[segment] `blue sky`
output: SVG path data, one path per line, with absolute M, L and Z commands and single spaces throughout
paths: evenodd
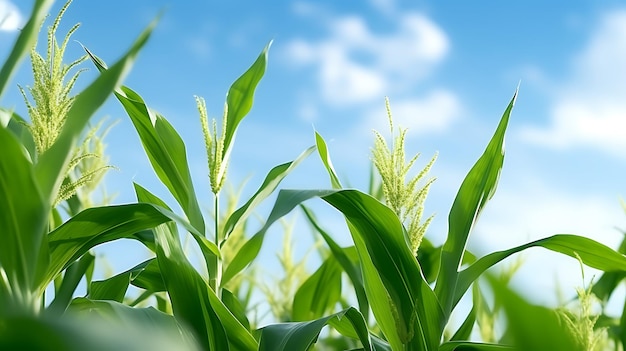
M 329 141 L 336 168 L 348 184 L 364 190 L 368 178 L 372 128 L 387 133 L 384 97 L 389 96 L 395 123 L 408 128 L 407 153 L 422 152 L 422 166 L 435 151 L 440 155 L 430 174 L 437 177 L 426 204 L 426 213 L 437 214 L 427 236 L 436 243 L 444 242 L 448 212 L 461 181 L 484 148 L 501 115 L 520 81 L 520 91 L 506 140 L 507 153 L 498 191 L 474 230 L 469 247 L 480 253 L 506 248 L 556 233 L 582 234 L 615 248 L 623 236 L 614 228 L 626 226 L 619 198 L 625 195 L 626 147 L 626 7 L 623 1 L 503 2 L 400 1 L 388 0 L 352 1 L 240 1 L 218 2 L 158 0 L 98 1 L 75 0 L 63 20 L 60 36 L 77 21 L 83 24 L 73 37 L 110 63 L 120 56 L 140 32 L 163 9 L 163 17 L 126 82 L 175 126 L 187 144 L 189 161 L 197 189 L 208 211 L 211 203 L 202 138 L 193 95 L 205 96 L 211 117 L 221 117 L 224 98 L 228 87 L 253 61 L 264 46 L 273 39 L 267 72 L 258 89 L 254 106 L 238 133 L 229 175 L 235 187 L 248 178 L 243 194 L 251 194 L 271 167 L 292 159 L 313 143 L 314 128 Z M 119 121 L 108 135 L 110 162 L 120 169 L 106 176 L 107 190 L 118 194 L 116 203 L 133 201 L 132 180 L 165 197 L 165 192 L 154 176 L 132 126 L 119 105 L 111 99 L 95 116 Z M 559 281 L 568 297 L 581 280 L 577 261 L 537 249 L 525 253 L 525 263 L 514 283 L 543 301 L 554 301 L 554 293 L 535 293 Z M 0 57 L 5 58 L 17 29 L 34 1 L 0 0 L 0 17 L 9 14 L 0 31 Z M 313 156 L 286 181 L 285 188 L 324 188 L 330 186 L 320 162 Z M 24 64 L 0 104 L 25 114 L 16 84 L 29 85 L 32 81 L 28 64 Z M 139 261 L 124 253 L 120 264 L 113 263 L 114 270 L 124 269 Z M 82 55 L 78 43 L 68 48 L 68 60 Z M 83 87 L 97 74 L 92 68 L 79 80 Z M 327 215 L 329 226 L 340 225 L 342 220 L 330 211 Z M 269 257 L 279 248 L 266 245 Z M 57 1 L 53 13 L 63 4 Z

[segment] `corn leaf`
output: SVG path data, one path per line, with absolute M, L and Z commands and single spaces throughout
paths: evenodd
M 76 315 L 59 318 L 11 317 L 3 319 L 3 328 L 0 328 L 0 349 L 4 350 L 73 351 L 106 351 L 113 350 L 126 351 L 137 350 L 168 351 L 172 350 L 189 351 L 200 350 L 186 330 L 178 325 L 173 317 L 151 308 L 144 309 L 134 308 L 115 303 L 115 308 L 109 308 L 114 302 L 102 302 L 84 303 L 85 309 L 80 311 L 79 302 L 75 301 L 73 305 L 76 311 Z
M 63 277 L 61 285 L 55 293 L 54 299 L 45 312 L 55 315 L 61 315 L 66 309 L 70 303 L 74 293 L 81 279 L 85 276 L 87 279 L 87 284 L 90 284 L 91 279 L 87 277 L 90 270 L 92 271 L 94 266 L 95 256 L 89 252 L 87 252 L 78 260 L 74 262 L 67 268 Z
M 212 270 L 208 263 L 215 259 L 215 257 L 220 257 L 219 251 L 214 243 L 210 241 L 203 235 L 197 231 L 192 227 L 186 227 L 200 248 L 204 258 L 207 263 L 207 270 L 211 276 L 215 275 L 215 269 Z M 161 199 L 141 186 L 135 183 L 133 183 L 136 195 L 139 201 L 153 204 L 165 209 L 171 213 L 170 207 Z
M 500 301 L 506 316 L 507 328 L 505 335 L 511 338 L 516 349 L 521 350 L 554 351 L 559 351 L 586 350 L 578 342 L 572 331 L 562 323 L 562 320 L 556 311 L 542 306 L 533 305 L 529 303 L 517 294 L 509 289 L 501 282 L 489 276 L 495 297 Z
M 579 256 L 583 263 L 591 267 L 607 272 L 626 272 L 626 256 L 608 247 L 589 238 L 574 235 L 564 234 L 559 234 L 522 245 L 506 250 L 494 252 L 483 257 L 464 270 L 459 274 L 458 283 L 454 297 L 454 304 L 458 303 L 459 300 L 472 283 L 484 272 L 489 268 L 511 255 L 531 247 L 541 247 L 576 258 Z
M 189 219 L 190 223 L 200 232 L 204 234 L 205 230 L 205 223 L 195 193 L 187 162 L 186 149 L 183 140 L 173 127 L 164 117 L 150 109 L 139 94 L 125 86 L 115 91 L 115 95 L 120 102 L 130 118 L 138 134 L 150 162 L 157 176 L 175 198 Z M 99 71 L 105 73 L 108 69 L 105 62 L 83 46 L 83 48 Z
M 438 350 L 441 351 L 456 351 L 454 350 L 463 351 L 491 351 L 514 350 L 519 350 L 508 345 L 492 344 L 475 342 L 461 341 L 449 341 L 451 342 L 446 342 L 441 345 Z
M 130 272 L 125 272 L 104 280 L 98 281 L 94 281 L 90 284 L 88 298 L 94 300 L 108 300 L 122 303 L 131 280 L 130 276 Z
M 301 203 L 311 198 L 332 192 L 332 190 L 281 190 L 278 194 L 276 201 L 264 226 L 249 239 L 239 250 L 224 272 L 222 279 L 222 285 L 226 285 L 228 281 L 241 271 L 254 260 L 260 251 L 266 232 L 273 223 L 290 212 Z
M 365 350 L 374 350 L 371 343 L 367 326 L 363 317 L 355 308 L 350 308 L 332 315 L 311 321 L 303 322 L 272 324 L 260 329 L 261 334 L 260 339 L 259 351 L 300 351 L 305 351 L 310 350 L 312 345 L 316 342 L 322 328 L 334 320 L 342 320 L 346 319 L 350 323 L 353 333 L 358 335 L 359 339 L 363 345 Z
M 246 311 L 244 307 L 241 303 L 238 297 L 228 290 L 224 288 L 221 295 L 222 297 L 222 301 L 228 309 L 246 329 L 250 330 L 250 323 L 246 315 Z
M 238 224 L 243 222 L 254 210 L 260 203 L 273 193 L 284 178 L 298 165 L 314 151 L 314 147 L 311 147 L 306 150 L 293 161 L 285 163 L 275 167 L 269 171 L 262 184 L 252 197 L 241 207 L 231 214 L 227 220 L 224 228 L 225 238 L 229 236 Z
M 36 149 L 34 140 L 27 126 L 27 122 L 15 112 L 0 108 L 0 126 L 4 127 L 13 132 L 22 145 L 27 150 L 30 161 L 36 160 Z
M 197 344 L 189 330 L 180 325 L 174 317 L 159 311 L 151 307 L 145 308 L 135 308 L 113 301 L 101 301 L 84 298 L 75 298 L 70 306 L 68 317 L 76 323 L 86 323 L 86 334 L 94 336 L 90 326 L 97 327 L 94 331 L 101 335 L 94 335 L 106 349 L 127 350 L 162 350 L 166 349 L 187 350 L 198 350 Z M 120 334 L 119 336 L 111 335 L 106 331 L 113 330 Z M 108 336 L 111 340 L 105 340 L 103 336 Z M 134 347 L 124 346 L 134 344 Z M 120 336 L 126 337 L 124 341 Z M 136 336 L 130 336 L 132 332 Z
M 55 0 L 37 0 L 34 4 L 29 20 L 21 30 L 19 35 L 7 59 L 0 70 L 0 97 L 2 96 L 7 86 L 15 72 L 20 62 L 36 43 L 40 28 L 42 23 L 45 19 L 54 1 Z
M 294 321 L 300 321 L 311 320 L 323 317 L 327 312 L 331 312 L 341 297 L 341 267 L 334 256 L 329 256 L 311 276 L 305 280 L 295 293 L 292 308 L 292 317 Z
M 23 148 L 12 133 L 4 128 L 0 127 L 0 148 L 3 154 L 0 158 L 0 206 L 0 228 L 2 228 L 2 243 L 0 247 L 0 267 L 3 273 L 0 279 L 0 316 L 9 308 L 28 307 L 20 305 L 25 303 L 33 309 L 35 301 L 28 301 L 35 283 L 35 277 L 41 248 L 46 246 L 44 232 L 47 219 L 48 207 L 43 199 L 34 175 L 33 166 L 26 157 Z
M 317 149 L 321 159 L 329 175 L 331 183 L 333 189 L 338 189 L 342 188 L 340 181 L 336 173 L 331 160 L 329 151 L 325 141 L 319 133 L 315 132 L 315 137 Z
M 359 305 L 359 310 L 367 320 L 369 311 L 369 306 L 358 262 L 358 258 L 352 259 L 351 257 L 356 256 L 356 250 L 354 246 L 345 249 L 340 247 L 324 229 L 319 224 L 312 211 L 304 205 L 300 205 L 300 206 L 309 222 L 317 232 L 321 235 L 328 246 L 332 254 L 341 266 L 343 270 L 348 276 L 354 288 L 356 297 Z M 352 251 L 355 255 L 348 255 Z
M 226 120 L 226 130 L 224 138 L 224 142 L 225 158 L 227 159 L 231 149 L 235 136 L 237 128 L 239 124 L 252 108 L 255 90 L 265 72 L 267 64 L 268 52 L 272 42 L 270 42 L 262 51 L 251 67 L 232 84 L 228 92 L 226 101 L 228 108 Z
M 619 284 L 626 276 L 626 272 L 617 272 L 604 272 L 597 281 L 593 284 L 592 291 L 595 296 L 602 301 L 607 302 Z M 622 254 L 626 254 L 626 238 L 624 238 L 619 247 L 617 251 Z
M 449 316 L 454 306 L 455 291 L 453 287 L 457 286 L 458 270 L 462 261 L 464 252 L 472 227 L 485 205 L 495 192 L 504 159 L 504 138 L 510 115 L 517 96 L 517 90 L 505 111 L 496 130 L 485 151 L 469 172 L 462 184 L 453 203 L 448 220 L 449 227 L 448 234 L 441 253 L 441 266 L 435 288 L 435 292 L 443 307 L 445 315 Z
M 206 349 L 215 350 L 229 350 L 231 346 L 235 350 L 257 350 L 257 343 L 253 336 L 222 303 L 208 284 L 197 272 L 186 258 L 179 241 L 173 230 L 164 224 L 154 229 L 157 242 L 157 258 L 166 288 L 172 304 L 174 315 L 183 320 L 194 329 L 202 346 Z
M 83 211 L 66 222 L 48 235 L 50 254 L 50 263 L 40 275 L 38 280 L 40 289 L 44 289 L 51 280 L 60 272 L 90 249 L 102 243 L 124 238 L 139 239 L 135 234 L 145 230 L 153 228 L 160 224 L 174 220 L 191 232 L 196 231 L 188 222 L 176 215 L 158 206 L 144 203 L 134 204 L 91 208 Z M 206 246 L 216 254 L 219 252 L 216 246 L 214 244 Z
M 132 268 L 131 269 L 131 283 L 135 286 L 146 290 L 150 292 L 157 292 L 166 291 L 162 276 L 156 258 L 152 258 Z
M 201 233 L 205 233 L 205 225 L 194 189 L 187 162 L 185 147 L 184 143 L 178 134 L 164 117 L 151 111 L 140 96 L 129 88 L 123 86 L 116 96 L 123 106 L 133 123 L 152 166 L 158 177 L 178 202 L 189 219 L 190 223 Z
M 383 331 L 387 337 L 395 331 L 401 342 L 411 348 L 425 350 L 436 350 L 441 338 L 445 322 L 443 312 L 434 293 L 424 279 L 417 261 L 413 256 L 404 238 L 402 225 L 393 211 L 372 197 L 356 190 L 342 190 L 322 196 L 323 200 L 339 210 L 345 217 L 364 267 L 364 277 L 367 292 L 368 279 L 376 283 L 378 291 L 378 279 L 380 279 L 388 296 L 387 310 L 391 309 L 395 325 L 394 331 L 389 328 Z M 375 304 L 370 297 L 369 301 L 378 320 L 377 310 L 383 309 L 383 303 Z M 370 259 L 375 271 L 368 267 Z M 382 299 L 380 290 L 376 299 Z

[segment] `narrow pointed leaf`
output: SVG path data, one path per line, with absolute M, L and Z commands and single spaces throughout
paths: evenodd
M 139 94 L 124 85 L 120 88 L 116 90 L 115 95 L 122 105 L 130 118 L 140 138 L 142 145 L 157 176 L 175 198 L 189 219 L 190 223 L 200 232 L 204 234 L 205 224 L 195 193 L 187 162 L 185 143 L 173 127 L 164 117 L 150 109 Z M 99 71 L 104 72 L 108 71 L 107 64 L 84 46 L 83 47 Z
M 295 294 L 292 306 L 292 317 L 294 321 L 300 321 L 311 320 L 323 317 L 326 313 L 331 312 L 340 299 L 341 295 L 341 278 L 342 272 L 341 267 L 334 257 L 330 255 L 322 264 L 298 289 Z
M 7 308 L 20 308 L 21 303 L 29 303 L 27 296 L 32 296 L 31 292 L 36 283 L 35 276 L 41 247 L 45 245 L 44 231 L 47 220 L 48 207 L 42 196 L 36 181 L 32 165 L 26 157 L 24 150 L 12 133 L 0 126 L 0 149 L 3 155 L 0 159 L 0 206 L 0 228 L 2 228 L 2 243 L 0 247 L 0 265 L 3 273 L 0 282 L 0 314 Z
M 174 214 L 158 206 L 144 203 L 134 204 L 91 208 L 83 211 L 69 220 L 61 226 L 50 233 L 48 237 L 50 250 L 50 264 L 42 274 L 39 280 L 41 289 L 45 289 L 48 283 L 60 272 L 90 249 L 102 243 L 124 238 L 136 239 L 135 234 L 145 230 L 153 228 L 161 224 L 174 220 L 191 232 L 196 231 L 187 222 Z M 206 246 L 215 253 L 219 252 L 216 246 L 214 244 Z
M 0 97 L 2 96 L 8 84 L 15 73 L 20 62 L 36 43 L 40 28 L 42 23 L 45 19 L 54 1 L 55 0 L 36 0 L 28 21 L 20 31 L 17 39 L 5 62 L 0 69 Z
M 338 189 L 342 188 L 340 181 L 336 173 L 331 160 L 329 151 L 325 141 L 319 133 L 315 132 L 316 145 L 321 159 L 330 177 L 331 183 L 333 189 Z
M 290 212 L 301 203 L 309 199 L 323 195 L 333 191 L 331 190 L 281 190 L 278 194 L 276 201 L 264 226 L 247 241 L 239 250 L 231 262 L 226 268 L 222 278 L 222 284 L 226 285 L 228 281 L 241 271 L 254 260 L 260 251 L 266 233 L 273 223 Z
M 303 205 L 300 205 L 308 221 L 323 238 L 327 244 L 332 254 L 341 266 L 343 270 L 348 276 L 354 288 L 359 306 L 359 310 L 367 320 L 369 309 L 368 299 L 364 287 L 358 262 L 358 258 L 353 259 L 349 257 L 348 252 L 350 248 L 355 255 L 356 258 L 356 252 L 354 247 L 344 249 L 339 246 L 325 230 L 321 227 L 310 209 Z
M 459 300 L 472 283 L 484 272 L 489 268 L 511 255 L 531 247 L 541 247 L 576 258 L 579 256 L 583 263 L 591 267 L 607 272 L 626 272 L 626 256 L 606 246 L 591 239 L 585 237 L 567 234 L 559 234 L 553 236 L 538 240 L 506 250 L 494 252 L 481 258 L 469 267 L 460 272 L 457 286 L 454 297 L 454 304 L 458 303 Z
M 445 322 L 443 312 L 435 295 L 426 282 L 417 261 L 413 256 L 405 240 L 402 225 L 393 211 L 372 197 L 356 190 L 342 190 L 321 197 L 327 202 L 340 211 L 345 217 L 362 261 L 370 258 L 383 285 L 390 298 L 388 309 L 392 309 L 396 326 L 395 331 L 403 343 L 418 349 L 435 349 L 439 344 Z M 364 274 L 364 280 L 374 279 L 371 271 Z M 372 308 L 379 307 L 370 300 Z M 385 335 L 391 331 L 387 330 Z
M 182 319 L 195 331 L 200 343 L 205 349 L 218 350 L 229 350 L 231 346 L 235 350 L 257 350 L 257 342 L 251 334 L 223 304 L 215 294 L 208 284 L 198 273 L 186 258 L 178 238 L 168 226 L 162 225 L 154 229 L 157 242 L 157 257 L 162 275 L 171 301 L 175 316 Z
M 275 191 L 280 183 L 291 171 L 314 151 L 314 147 L 311 147 L 306 150 L 293 161 L 285 163 L 275 167 L 268 173 L 259 189 L 255 193 L 245 204 L 230 215 L 226 222 L 224 231 L 226 239 L 239 223 L 242 223 L 255 209 L 258 205 Z
M 495 132 L 486 149 L 465 178 L 458 192 L 451 209 L 448 220 L 448 235 L 442 248 L 441 257 L 441 266 L 436 285 L 435 291 L 444 309 L 445 315 L 449 316 L 452 311 L 455 291 L 449 288 L 457 286 L 458 270 L 462 261 L 465 248 L 472 228 L 477 218 L 485 205 L 495 192 L 504 159 L 504 139 L 510 115 L 517 96 L 517 90 L 505 111 Z
M 76 289 L 81 279 L 88 274 L 88 271 L 93 269 L 95 259 L 94 255 L 89 252 L 85 254 L 78 260 L 72 263 L 67 269 L 63 277 L 63 280 L 60 288 L 55 293 L 54 299 L 50 304 L 46 311 L 46 312 L 57 316 L 62 314 L 69 305 Z M 87 279 L 89 284 L 89 279 Z
M 371 344 L 368 330 L 362 315 L 355 308 L 349 308 L 345 310 L 332 315 L 311 321 L 303 322 L 272 324 L 261 329 L 260 343 L 259 347 L 259 351 L 305 351 L 310 350 L 312 345 L 316 342 L 321 330 L 325 325 L 330 324 L 335 320 L 347 320 L 350 324 L 353 333 L 358 336 L 365 350 L 374 350 Z
M 270 42 L 263 50 L 251 67 L 232 84 L 228 92 L 226 101 L 228 108 L 226 122 L 226 131 L 224 139 L 224 148 L 226 155 L 230 152 L 237 128 L 239 124 L 252 108 L 255 90 L 265 72 L 267 64 L 268 52 L 272 42 Z
M 108 300 L 122 303 L 130 284 L 130 272 L 125 272 L 107 279 L 99 281 L 93 281 L 90 286 L 88 297 L 93 300 Z

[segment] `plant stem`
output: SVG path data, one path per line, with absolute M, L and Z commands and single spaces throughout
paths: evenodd
M 219 250 L 220 245 L 219 226 L 219 217 L 220 213 L 219 208 L 219 191 L 214 194 L 214 209 L 215 213 L 214 228 L 214 242 Z M 220 257 L 215 257 L 216 262 L 215 269 L 216 267 L 215 278 L 215 284 L 214 289 L 218 297 L 221 297 L 220 287 L 221 283 L 222 267 L 222 263 Z

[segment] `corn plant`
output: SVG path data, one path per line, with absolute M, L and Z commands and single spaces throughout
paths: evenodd
M 138 349 L 144 346 L 167 349 L 174 344 L 194 345 L 190 338 L 184 339 L 182 329 L 173 318 L 154 309 L 133 309 L 112 300 L 98 298 L 111 296 L 101 283 L 91 281 L 94 257 L 88 250 L 99 244 L 123 238 L 135 238 L 150 245 L 149 238 L 141 237 L 138 233 L 169 221 L 175 216 L 148 204 L 96 207 L 81 211 L 62 223 L 56 207 L 69 196 L 59 196 L 65 189 L 70 195 L 85 183 L 83 179 L 73 184 L 68 172 L 86 156 L 77 156 L 76 151 L 81 149 L 81 135 L 90 118 L 120 83 L 132 67 L 138 53 L 150 36 L 154 23 L 145 30 L 117 63 L 74 97 L 68 95 L 77 76 L 63 86 L 63 77 L 78 61 L 65 67 L 60 60 L 69 34 L 59 47 L 55 39 L 55 31 L 65 6 L 48 32 L 48 61 L 33 51 L 39 29 L 53 1 L 36 0 L 29 20 L 20 33 L 10 54 L 0 70 L 0 93 L 4 92 L 21 59 L 30 51 L 34 66 L 35 84 L 30 90 L 35 100 L 27 105 L 33 119 L 30 124 L 11 111 L 3 109 L 0 130 L 0 146 L 4 153 L 0 160 L 0 222 L 2 241 L 0 248 L 0 349 L 80 350 L 85 349 Z M 42 140 L 36 118 L 55 120 L 54 130 L 44 131 L 50 137 L 46 143 L 37 144 Z M 72 299 L 77 285 L 84 276 L 88 282 L 89 297 Z M 157 331 L 167 337 L 141 342 L 142 336 Z M 46 290 L 54 281 L 54 286 L 46 304 Z M 46 84 L 56 85 L 54 89 L 45 90 Z M 117 321 L 112 327 L 106 320 Z
M 516 92 L 506 109 L 494 134 L 485 151 L 463 181 L 448 217 L 448 235 L 444 244 L 436 250 L 436 266 L 428 268 L 430 279 L 423 273 L 422 264 L 432 264 L 432 260 L 422 263 L 416 257 L 408 234 L 396 212 L 373 197 L 357 190 L 347 189 L 323 190 L 281 190 L 266 225 L 256 236 L 261 237 L 272 221 L 289 212 L 304 201 L 317 197 L 339 210 L 344 215 L 358 254 L 358 265 L 348 257 L 347 250 L 339 247 L 326 232 L 322 234 L 335 258 L 351 279 L 357 295 L 362 316 L 367 314 L 368 305 L 382 334 L 370 335 L 372 348 L 392 350 L 449 350 L 469 348 L 483 350 L 495 350 L 510 346 L 529 344 L 522 338 L 518 338 L 510 345 L 467 342 L 475 321 L 475 311 L 471 311 L 462 326 L 450 340 L 444 340 L 444 330 L 454 309 L 462 297 L 482 273 L 505 258 L 531 247 L 541 247 L 582 260 L 586 265 L 608 272 L 623 272 L 626 267 L 626 257 L 589 238 L 567 234 L 555 235 L 506 250 L 495 252 L 474 260 L 471 254 L 465 257 L 465 249 L 471 229 L 487 202 L 494 194 L 504 158 L 504 135 L 517 94 Z M 241 250 L 226 271 L 224 279 L 229 279 L 251 262 L 261 243 L 250 240 Z M 329 156 L 328 149 L 322 137 L 316 134 L 318 151 L 334 187 L 339 188 L 340 184 Z M 494 281 L 497 294 L 507 301 L 504 306 L 522 306 L 521 298 Z M 285 345 L 299 337 L 297 331 L 309 322 L 292 326 L 281 345 Z M 287 328 L 281 324 L 261 329 L 271 335 Z M 557 325 L 554 318 L 546 319 L 551 328 L 544 330 L 531 328 L 544 336 Z M 539 316 L 548 313 L 544 309 L 537 307 Z M 555 340 L 560 340 L 559 335 L 572 336 L 566 333 L 555 335 Z M 510 316 L 511 322 L 518 316 Z M 511 312 L 513 307 L 504 310 Z
M 215 207 L 211 218 L 202 213 L 188 166 L 185 143 L 167 119 L 149 106 L 139 94 L 121 83 L 155 24 L 151 24 L 119 61 L 110 67 L 85 47 L 86 54 L 102 74 L 57 111 L 60 123 L 49 143 L 37 143 L 36 128 L 9 110 L 1 113 L 0 144 L 4 156 L 0 158 L 0 226 L 3 243 L 0 247 L 0 348 L 74 349 L 309 350 L 318 340 L 323 327 L 332 326 L 332 338 L 324 338 L 325 346 L 369 350 L 582 350 L 594 344 L 574 335 L 594 336 L 593 324 L 607 324 L 609 337 L 624 342 L 623 321 L 597 319 L 585 313 L 579 318 L 529 303 L 508 288 L 504 280 L 485 274 L 486 281 L 506 319 L 508 327 L 500 340 L 491 333 L 489 342 L 468 342 L 474 326 L 493 323 L 482 317 L 496 313 L 488 310 L 478 279 L 490 268 L 511 255 L 532 247 L 541 247 L 576 258 L 586 265 L 606 272 L 591 290 L 604 302 L 625 275 L 626 256 L 593 240 L 570 234 L 555 235 L 478 258 L 465 249 L 474 224 L 495 191 L 504 160 L 504 137 L 518 91 L 513 95 L 487 147 L 462 182 L 448 217 L 448 234 L 443 245 L 436 248 L 425 235 L 429 220 L 422 220 L 423 205 L 431 180 L 419 185 L 434 161 L 434 157 L 415 178 L 405 179 L 418 156 L 405 161 L 404 138 L 407 131 L 402 129 L 390 145 L 377 133 L 372 159 L 382 183 L 371 182 L 369 193 L 343 187 L 332 163 L 329 148 L 320 133 L 314 133 L 314 144 L 293 160 L 271 168 L 255 193 L 235 210 L 219 203 L 238 127 L 252 108 L 254 95 L 267 67 L 269 44 L 228 90 L 222 121 L 210 120 L 203 98 L 195 97 L 207 150 L 208 176 Z M 68 173 L 80 153 L 83 130 L 96 110 L 112 92 L 131 119 L 155 173 L 184 213 L 176 215 L 167 203 L 139 184 L 133 184 L 138 203 L 87 208 L 72 205 L 73 193 L 82 185 L 81 174 Z M 280 322 L 260 327 L 249 322 L 238 280 L 258 256 L 269 228 L 295 208 L 300 208 L 328 248 L 321 265 L 296 291 L 289 312 L 282 314 Z M 250 236 L 244 235 L 246 222 L 258 205 L 277 191 L 283 179 L 316 149 L 330 180 L 330 190 L 279 189 L 273 207 L 262 227 Z M 153 252 L 153 257 L 99 282 L 91 279 L 95 258 L 88 250 L 102 243 L 125 238 L 136 239 Z M 32 50 L 40 24 L 53 1 L 37 0 L 32 15 L 0 72 L 0 96 L 21 58 L 30 51 L 35 61 L 40 59 Z M 340 247 L 320 219 L 303 203 L 316 197 L 344 215 L 354 246 Z M 459 328 L 449 332 L 451 314 L 471 287 L 474 305 Z M 206 276 L 192 265 L 180 241 L 185 234 L 200 247 Z M 50 111 L 37 108 L 43 90 L 32 88 L 31 116 L 50 117 Z M 70 67 L 56 60 L 51 69 L 54 84 L 60 84 Z M 62 54 L 67 39 L 56 45 L 53 23 L 49 54 Z M 86 296 L 74 296 L 77 284 L 84 276 L 88 286 Z M 341 282 L 344 272 L 351 284 L 353 299 L 346 298 Z M 62 219 L 57 208 L 63 202 L 70 208 L 67 221 Z M 152 296 L 157 307 L 136 307 Z M 54 281 L 53 294 L 45 304 L 45 291 Z M 128 293 L 130 285 L 140 290 L 138 298 Z M 391 133 L 394 138 L 392 115 L 387 103 Z M 61 92 L 70 92 L 74 77 Z

